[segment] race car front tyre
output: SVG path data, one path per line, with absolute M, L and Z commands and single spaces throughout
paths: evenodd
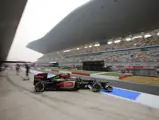
M 113 91 L 113 87 L 111 86 L 106 86 L 105 89 L 106 92 L 112 92 Z
M 101 87 L 100 83 L 94 83 L 92 86 L 92 91 L 95 92 L 100 92 L 101 88 Z
M 37 82 L 39 83 L 36 83 L 34 87 L 36 92 L 43 92 L 45 88 L 45 84 L 41 82 Z

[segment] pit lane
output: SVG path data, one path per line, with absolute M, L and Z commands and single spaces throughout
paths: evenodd
M 24 72 L 19 75 L 21 76 L 16 76 L 15 72 L 11 71 L 5 72 L 5 73 L 0 82 L 0 119 L 5 120 L 25 120 L 34 119 L 43 120 L 45 119 L 50 120 L 54 119 L 61 120 L 65 119 L 66 120 L 79 120 L 83 119 L 86 120 L 90 119 L 94 120 L 98 119 L 103 120 L 109 119 L 110 120 L 150 120 L 148 119 L 155 120 L 159 120 L 159 110 L 149 107 L 133 102 L 121 99 L 116 98 L 111 96 L 100 93 L 94 93 L 88 90 L 80 90 L 76 92 L 58 91 L 53 92 L 53 91 L 41 93 L 40 94 L 34 93 L 32 82 L 33 80 L 33 74 L 30 81 L 23 81 Z

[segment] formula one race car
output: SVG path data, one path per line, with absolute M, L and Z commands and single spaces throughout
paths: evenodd
M 108 85 L 108 82 L 98 82 L 95 80 L 83 80 L 77 77 L 68 77 L 67 75 L 67 78 L 62 78 L 64 77 L 60 75 L 62 74 L 55 75 L 50 77 L 48 77 L 48 73 L 40 73 L 36 75 L 34 75 L 34 87 L 36 92 L 42 92 L 46 90 L 55 90 L 53 91 L 60 90 L 74 90 L 85 89 L 89 89 L 93 91 L 94 92 L 98 92 L 103 89 L 104 90 L 108 92 L 110 92 L 114 89 L 112 87 Z

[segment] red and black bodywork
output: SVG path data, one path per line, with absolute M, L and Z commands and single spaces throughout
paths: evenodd
M 47 73 L 40 73 L 34 76 L 34 84 L 33 82 L 35 89 L 35 91 L 38 92 L 43 92 L 45 90 L 73 90 L 86 89 L 90 89 L 94 92 L 98 92 L 102 89 L 104 89 L 106 91 L 110 92 L 112 91 L 112 87 L 107 84 L 109 83 L 105 82 L 98 82 L 94 80 L 83 80 L 79 78 L 73 77 L 75 78 L 67 77 L 69 76 L 65 77 L 61 76 L 61 74 L 59 74 L 49 78 L 47 78 Z
M 73 80 L 69 79 L 70 77 L 70 75 L 68 74 L 59 74 L 49 78 L 47 78 L 48 73 L 40 73 L 36 75 L 34 75 L 34 83 L 33 83 L 35 87 L 35 89 L 37 92 L 41 92 L 45 90 L 77 90 L 81 87 L 79 87 L 79 82 L 72 79 Z
M 70 74 L 65 74 L 63 73 L 55 75 L 52 77 L 48 78 L 48 73 L 39 73 L 35 75 L 34 76 L 34 86 L 39 80 L 43 81 L 44 79 L 44 81 L 49 80 L 61 79 L 65 79 L 70 78 Z
M 69 78 L 72 76 L 68 73 L 69 74 L 62 73 L 57 75 L 60 77 L 58 78 L 65 78 L 63 79 Z

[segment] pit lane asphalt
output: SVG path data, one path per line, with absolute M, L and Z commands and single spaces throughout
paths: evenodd
M 34 80 L 32 75 L 30 81 L 23 81 L 24 72 L 19 75 L 21 76 L 16 76 L 14 71 L 5 71 L 5 73 L 0 76 L 0 120 L 45 120 L 43 119 L 52 120 L 90 120 L 88 119 L 94 120 L 98 120 L 96 119 L 103 120 L 159 120 L 159 110 L 149 107 L 133 102 L 117 98 L 107 95 L 100 93 L 94 93 L 88 90 L 80 90 L 76 92 L 58 91 L 54 91 L 39 93 L 41 94 L 34 93 L 32 81 Z

